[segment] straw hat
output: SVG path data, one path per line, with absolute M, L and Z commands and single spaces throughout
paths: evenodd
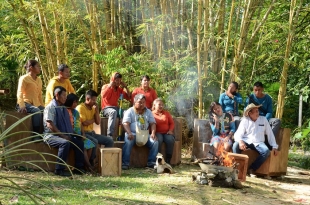
M 258 108 L 262 106 L 263 105 L 257 105 L 256 107 L 256 105 L 252 103 L 250 104 L 246 107 L 246 108 L 244 112 L 244 116 L 247 117 L 248 116 L 248 112 L 254 108 Z

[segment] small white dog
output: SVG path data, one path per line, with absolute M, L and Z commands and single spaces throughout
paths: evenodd
M 169 164 L 165 162 L 163 155 L 160 153 L 158 153 L 156 157 L 157 158 L 156 161 L 156 166 L 153 168 L 157 169 L 157 172 L 158 174 L 163 173 L 167 173 L 171 174 L 175 172 L 173 170 L 171 166 L 170 164 L 169 166 Z

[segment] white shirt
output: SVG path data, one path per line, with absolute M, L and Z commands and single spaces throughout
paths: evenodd
M 243 117 L 236 132 L 235 131 L 234 138 L 237 143 L 241 140 L 249 144 L 253 144 L 256 146 L 260 143 L 265 141 L 265 135 L 267 135 L 268 141 L 271 146 L 276 149 L 278 149 L 278 145 L 277 144 L 273 133 L 268 121 L 267 121 L 266 117 L 262 116 L 259 116 L 257 120 L 255 122 L 253 121 L 248 117 Z

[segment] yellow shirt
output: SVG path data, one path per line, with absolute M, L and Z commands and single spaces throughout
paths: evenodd
M 57 86 L 61 86 L 65 88 L 68 95 L 70 93 L 75 93 L 75 91 L 71 84 L 70 80 L 69 79 L 65 79 L 65 81 L 63 83 L 59 81 L 59 79 L 57 75 L 50 80 L 46 89 L 45 104 L 45 106 L 47 106 L 53 98 L 54 94 L 53 93 L 55 87 Z
M 90 109 L 86 107 L 85 103 L 81 103 L 81 104 L 77 106 L 76 111 L 77 109 L 80 114 L 80 120 L 82 124 L 84 121 L 94 119 L 95 113 L 95 108 Z M 89 132 L 89 131 L 93 131 L 93 124 L 91 124 L 87 126 L 83 126 L 84 130 L 84 131 Z
M 20 108 L 21 107 L 25 107 L 25 102 L 37 107 L 42 106 L 44 106 L 42 96 L 42 82 L 40 77 L 37 77 L 35 81 L 31 76 L 30 73 L 20 76 L 19 80 L 17 92 L 17 102 Z

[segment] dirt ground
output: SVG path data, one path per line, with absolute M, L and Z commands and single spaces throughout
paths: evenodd
M 310 204 L 310 171 L 298 168 L 288 167 L 286 176 L 278 177 L 269 179 L 259 178 L 255 178 L 247 177 L 247 180 L 244 184 L 244 189 L 240 192 L 243 192 L 245 197 L 242 204 L 255 204 L 259 205 L 270 204 Z M 262 190 L 260 191 L 256 190 Z

